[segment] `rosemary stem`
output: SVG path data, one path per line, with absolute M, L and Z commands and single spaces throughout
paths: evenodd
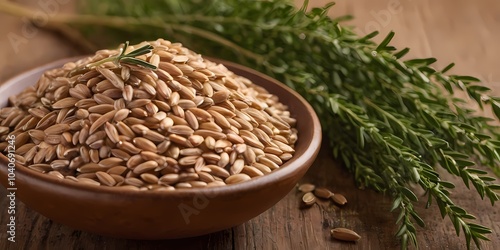
M 91 68 L 102 64 L 107 62 L 111 62 L 116 61 L 118 60 L 118 56 L 111 56 L 113 57 L 109 57 L 96 62 L 92 63 L 86 65 L 87 68 Z

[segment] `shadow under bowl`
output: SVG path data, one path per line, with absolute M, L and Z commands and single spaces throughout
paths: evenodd
M 169 192 L 121 190 L 116 188 L 99 186 L 88 186 L 61 180 L 39 173 L 17 164 L 14 169 L 8 167 L 8 159 L 4 154 L 0 154 L 0 183 L 11 192 L 15 192 L 16 197 L 33 210 L 58 223 L 80 230 L 113 237 L 133 239 L 170 239 L 197 236 L 223 230 L 243 223 L 257 216 L 271 207 L 287 195 L 312 164 L 318 154 L 322 138 L 320 123 L 313 109 L 300 95 L 276 80 L 253 70 L 234 63 L 211 59 L 224 64 L 228 69 L 251 80 L 279 97 L 280 101 L 288 106 L 292 117 L 297 119 L 298 140 L 296 144 L 294 156 L 279 169 L 267 175 L 237 184 L 219 187 L 177 190 Z M 67 58 L 28 71 L 9 80 L 0 86 L 0 107 L 7 106 L 9 96 L 17 94 L 27 87 L 34 85 L 44 71 L 61 66 L 66 62 L 75 61 L 80 58 Z M 13 177 L 14 186 L 9 186 L 8 177 Z

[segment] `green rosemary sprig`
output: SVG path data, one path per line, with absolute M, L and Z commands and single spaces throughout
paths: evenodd
M 126 41 L 120 51 L 118 55 L 108 57 L 103 59 L 96 62 L 90 63 L 82 67 L 77 68 L 69 72 L 69 76 L 77 74 L 80 72 L 88 70 L 94 68 L 107 62 L 112 62 L 118 67 L 122 64 L 120 63 L 135 65 L 155 70 L 157 69 L 157 67 L 143 60 L 136 58 L 136 57 L 150 53 L 153 49 L 153 45 L 146 45 L 127 53 L 126 52 L 129 46 L 129 41 Z

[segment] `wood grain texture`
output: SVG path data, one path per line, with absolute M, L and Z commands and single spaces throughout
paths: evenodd
M 321 201 L 309 209 L 299 209 L 300 196 L 295 190 L 268 211 L 242 225 L 220 232 L 189 239 L 158 241 L 139 241 L 108 238 L 74 230 L 52 222 L 28 208 L 21 202 L 17 201 L 17 212 L 16 243 L 8 243 L 5 224 L 8 220 L 6 190 L 0 187 L 0 249 L 399 249 L 399 243 L 393 236 L 396 230 L 395 221 L 396 214 L 388 212 L 392 201 L 382 194 L 356 188 L 352 177 L 340 164 L 332 159 L 328 146 L 324 145 L 317 160 L 303 180 L 345 195 L 349 203 L 341 208 L 326 201 Z M 410 57 L 435 57 L 439 59 L 436 67 L 443 67 L 452 61 L 458 63 L 453 73 L 477 75 L 500 95 L 499 48 L 500 2 L 492 0 L 477 1 L 453 0 L 434 1 L 428 0 L 382 0 L 378 1 L 362 0 L 355 1 L 337 0 L 338 4 L 329 13 L 335 16 L 351 14 L 357 18 L 347 24 L 356 25 L 358 33 L 365 34 L 376 28 L 381 31 L 380 39 L 391 30 L 397 32 L 393 44 L 398 47 L 411 47 Z M 16 51 L 9 40 L 9 34 L 13 33 L 21 35 L 25 24 L 22 20 L 0 14 L 0 82 L 27 69 L 61 58 L 78 54 L 78 50 L 56 35 L 40 30 Z M 422 201 L 417 207 L 428 226 L 419 231 L 418 238 L 422 249 L 465 249 L 465 239 L 457 238 L 452 225 L 448 219 L 442 220 L 435 205 L 426 210 Z M 495 249 L 500 243 L 500 217 L 499 210 L 476 196 L 475 191 L 467 191 L 459 179 L 451 178 L 457 187 L 452 195 L 456 202 L 478 217 L 478 222 L 494 229 L 495 233 L 489 236 L 492 241 L 484 245 L 484 249 Z M 353 229 L 361 235 L 362 239 L 356 243 L 339 242 L 330 238 L 329 230 L 334 227 L 344 227 Z M 312 0 L 311 5 L 320 6 L 328 1 Z M 60 12 L 70 8 L 71 4 L 61 6 Z M 27 3 L 36 8 L 41 8 L 35 2 Z M 297 0 L 297 5 L 303 1 Z

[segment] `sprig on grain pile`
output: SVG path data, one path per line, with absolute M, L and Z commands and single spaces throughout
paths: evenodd
M 81 67 L 76 68 L 68 73 L 70 77 L 82 71 L 93 68 L 108 62 L 111 62 L 118 66 L 122 63 L 135 65 L 154 70 L 158 67 L 143 60 L 137 59 L 136 57 L 150 53 L 153 49 L 153 46 L 149 45 L 149 44 L 139 48 L 127 53 L 126 52 L 129 47 L 129 43 L 128 41 L 124 43 L 123 48 L 120 48 L 119 54 L 105 58 L 96 62 L 90 63 Z
M 149 40 L 161 37 L 182 42 L 187 46 L 203 54 L 234 60 L 279 79 L 303 95 L 314 107 L 330 140 L 334 156 L 341 159 L 354 176 L 360 187 L 367 187 L 389 194 L 394 198 L 393 210 L 399 210 L 398 222 L 400 226 L 397 236 L 401 238 L 403 249 L 409 243 L 417 245 L 415 224 L 425 225 L 412 206 L 418 199 L 409 186 L 415 182 L 427 192 L 429 208 L 432 201 L 436 202 L 443 217 L 449 217 L 459 234 L 463 230 L 468 248 L 472 240 L 479 248 L 481 240 L 486 240 L 490 229 L 473 223 L 474 217 L 450 199 L 449 194 L 454 185 L 442 179 L 434 168 L 440 167 L 461 178 L 468 187 L 472 184 L 481 197 L 487 196 L 493 205 L 499 198 L 500 185 L 494 184 L 495 179 L 483 171 L 472 167 L 479 161 L 499 175 L 500 148 L 499 133 L 496 126 L 490 125 L 493 119 L 477 115 L 474 110 L 466 108 L 463 100 L 453 97 L 454 90 L 466 92 L 481 108 L 490 107 L 496 116 L 500 118 L 500 98 L 488 96 L 489 88 L 476 84 L 479 80 L 473 77 L 446 74 L 453 64 L 441 70 L 433 69 L 434 58 L 402 60 L 408 49 L 397 50 L 388 44 L 395 33 L 390 33 L 379 45 L 372 41 L 377 32 L 361 37 L 328 16 L 327 11 L 333 4 L 307 11 L 307 1 L 299 10 L 289 1 L 239 1 L 234 0 L 188 1 L 114 1 L 92 0 L 83 2 L 82 15 L 52 17 L 51 22 L 76 25 L 89 34 L 105 33 L 110 40 L 105 44 L 115 44 L 125 39 Z M 103 42 L 100 35 L 94 35 L 94 42 Z

